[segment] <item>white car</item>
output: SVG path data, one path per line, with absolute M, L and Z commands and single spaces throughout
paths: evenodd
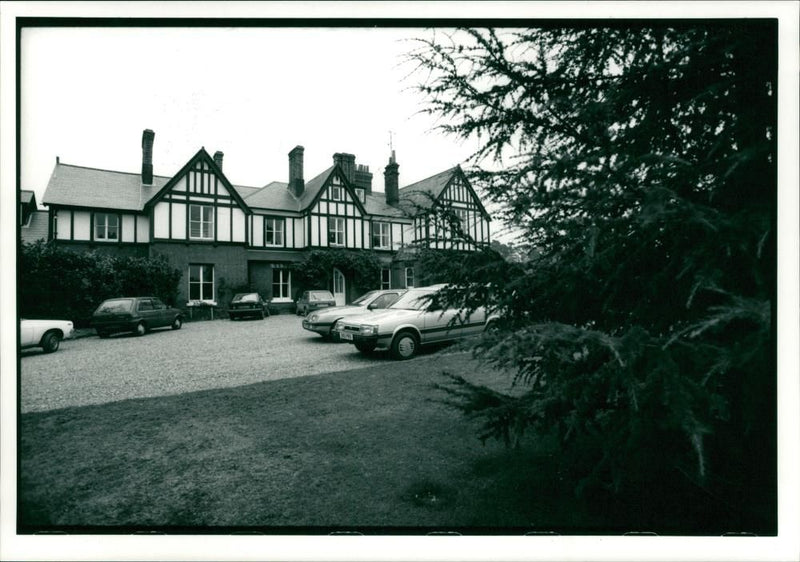
M 310 313 L 304 318 L 302 325 L 304 329 L 318 333 L 324 337 L 329 338 L 335 337 L 334 326 L 343 318 L 365 314 L 378 310 L 385 309 L 396 301 L 404 293 L 406 289 L 386 289 L 369 291 L 348 305 L 318 310 Z
M 21 319 L 20 324 L 20 347 L 23 349 L 35 347 L 42 347 L 45 353 L 51 353 L 57 351 L 62 340 L 74 337 L 74 329 L 73 322 L 64 320 Z
M 438 285 L 429 287 L 410 289 L 387 309 L 376 313 L 340 320 L 336 327 L 339 339 L 355 345 L 357 349 L 363 353 L 369 353 L 376 349 L 389 349 L 395 359 L 409 359 L 416 354 L 420 346 L 437 343 L 456 340 L 483 332 L 496 317 L 488 314 L 484 308 L 478 308 L 469 314 L 464 310 L 451 309 L 443 310 L 429 310 L 429 297 L 446 285 Z

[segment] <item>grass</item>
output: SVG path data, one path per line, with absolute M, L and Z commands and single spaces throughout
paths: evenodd
M 279 380 L 233 388 L 20 415 L 19 532 L 62 530 L 91 533 L 157 529 L 169 532 L 223 532 L 255 530 L 271 533 L 325 533 L 337 530 L 370 533 L 421 533 L 454 530 L 467 534 L 521 534 L 527 532 L 556 532 L 564 534 L 600 534 L 642 531 L 638 518 L 590 509 L 574 497 L 572 486 L 558 477 L 551 454 L 544 446 L 510 450 L 495 442 L 479 443 L 474 425 L 456 411 L 436 401 L 432 383 L 443 382 L 442 370 L 462 373 L 472 381 L 491 382 L 502 388 L 506 381 L 493 379 L 464 353 L 436 353 L 411 361 L 331 374 Z

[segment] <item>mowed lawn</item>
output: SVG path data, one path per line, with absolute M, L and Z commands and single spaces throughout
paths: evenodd
M 256 528 L 269 532 L 329 532 L 336 529 L 368 532 L 420 532 L 451 530 L 476 533 L 589 530 L 610 524 L 589 516 L 548 467 L 548 455 L 537 456 L 535 449 L 507 450 L 502 444 L 477 440 L 474 422 L 436 400 L 442 397 L 431 385 L 443 381 L 442 370 L 464 374 L 473 379 L 492 380 L 492 376 L 466 353 L 445 350 L 406 362 L 387 362 L 376 367 L 169 396 L 27 414 L 20 416 L 20 518 L 22 531 L 59 527 L 96 532 L 101 527 L 193 529 Z M 499 378 L 498 386 L 508 385 L 507 379 Z

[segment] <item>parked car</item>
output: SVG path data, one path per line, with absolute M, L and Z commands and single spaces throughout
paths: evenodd
M 420 347 L 431 344 L 456 340 L 481 333 L 495 317 L 489 316 L 483 308 L 479 308 L 468 314 L 464 311 L 456 309 L 432 310 L 429 302 L 430 296 L 446 285 L 438 285 L 429 287 L 410 289 L 388 308 L 380 312 L 343 319 L 337 325 L 336 332 L 341 340 L 354 344 L 361 353 L 369 353 L 376 349 L 389 349 L 392 356 L 397 359 L 409 359 L 417 353 Z
M 74 337 L 74 329 L 73 322 L 65 320 L 27 319 L 20 319 L 20 348 L 25 349 L 35 347 L 41 347 L 45 353 L 51 353 L 57 351 L 62 340 Z
M 93 313 L 91 324 L 100 338 L 108 338 L 112 333 L 131 332 L 138 336 L 143 335 L 153 328 L 170 327 L 174 330 L 180 329 L 184 319 L 182 311 L 167 306 L 160 299 L 153 297 L 126 297 L 109 299 L 103 302 Z
M 311 290 L 303 292 L 301 296 L 296 302 L 296 314 L 305 316 L 312 311 L 335 306 L 336 304 L 333 294 L 329 291 L 323 290 Z
M 247 316 L 251 316 L 262 319 L 266 316 L 270 315 L 267 301 L 264 301 L 258 293 L 241 293 L 235 295 L 229 304 L 228 313 L 230 319 L 233 320 Z
M 327 338 L 334 337 L 333 328 L 340 319 L 345 318 L 372 312 L 372 311 L 385 309 L 396 301 L 406 291 L 402 289 L 389 289 L 387 290 L 373 290 L 363 295 L 348 305 L 324 309 L 310 313 L 303 321 L 302 325 L 304 329 L 318 333 Z

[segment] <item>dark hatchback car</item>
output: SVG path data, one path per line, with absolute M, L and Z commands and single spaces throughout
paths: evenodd
M 264 301 L 258 293 L 241 293 L 235 295 L 229 304 L 228 313 L 230 319 L 233 320 L 247 316 L 250 316 L 262 319 L 266 316 L 270 315 L 268 307 L 268 302 Z
M 336 306 L 335 298 L 331 292 L 326 290 L 312 290 L 303 292 L 301 296 L 296 303 L 296 314 L 304 316 L 313 311 L 325 308 Z
M 180 329 L 183 323 L 183 313 L 179 310 L 168 306 L 159 299 L 154 297 L 126 297 L 105 300 L 94 312 L 91 321 L 91 325 L 96 331 L 99 337 L 107 339 L 112 333 L 131 332 L 138 336 L 143 335 L 153 328 L 170 327 L 174 330 Z

